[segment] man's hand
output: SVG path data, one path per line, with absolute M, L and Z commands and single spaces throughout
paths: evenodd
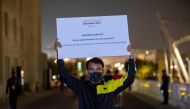
M 136 58 L 134 56 L 134 48 L 130 45 L 128 45 L 127 50 L 132 54 L 128 57 L 131 59 L 132 59 Z
M 56 51 L 57 53 L 58 47 L 61 48 L 62 46 L 60 42 L 59 43 L 58 39 L 55 40 L 54 48 Z

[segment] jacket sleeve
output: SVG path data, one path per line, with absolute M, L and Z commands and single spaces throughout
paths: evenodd
M 74 77 L 69 74 L 68 70 L 64 67 L 64 63 L 62 59 L 58 59 L 57 64 L 58 62 L 58 71 L 60 75 L 61 81 L 67 84 L 68 87 L 72 89 L 75 93 L 78 93 L 80 91 L 81 87 L 81 83 L 82 81 L 81 80 Z
M 117 91 L 116 89 L 115 94 L 118 94 L 119 93 L 128 87 L 134 82 L 135 74 L 136 74 L 135 65 L 134 59 L 129 59 L 128 64 L 128 76 L 126 77 L 127 76 L 122 77 L 125 78 L 122 80 L 124 80 L 121 86 L 117 88 Z

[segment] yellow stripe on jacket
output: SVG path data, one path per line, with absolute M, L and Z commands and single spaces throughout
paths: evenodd
M 97 94 L 104 94 L 108 93 L 113 92 L 119 88 L 119 87 L 123 86 L 124 81 L 128 78 L 127 77 L 126 75 L 124 76 L 119 79 L 112 79 L 106 82 L 105 81 L 103 85 L 99 85 L 95 88 L 97 88 Z

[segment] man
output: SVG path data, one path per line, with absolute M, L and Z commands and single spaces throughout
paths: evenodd
M 17 99 L 19 92 L 19 81 L 16 77 L 16 74 L 13 68 L 12 71 L 12 77 L 8 79 L 7 84 L 6 90 L 6 94 L 7 96 L 9 91 L 9 101 L 11 108 L 12 109 L 16 109 Z
M 167 76 L 166 71 L 164 68 L 162 71 L 162 83 L 161 88 L 160 88 L 163 95 L 163 100 L 162 104 L 168 104 L 169 95 L 168 94 L 169 80 L 169 76 Z
M 75 92 L 78 98 L 79 105 L 79 109 L 113 109 L 114 107 L 115 99 L 116 95 L 128 87 L 133 83 L 135 76 L 135 65 L 133 57 L 133 51 L 134 51 L 131 46 L 128 46 L 128 52 L 129 50 L 131 52 L 131 56 L 129 56 L 129 67 L 128 73 L 127 77 L 126 75 L 119 79 L 114 80 L 114 79 L 108 81 L 104 81 L 103 76 L 102 77 L 104 70 L 104 65 L 103 61 L 99 58 L 95 57 L 87 61 L 86 65 L 86 69 L 88 73 L 88 76 L 89 80 L 81 80 L 74 77 L 70 75 L 68 71 L 64 68 L 64 65 L 63 60 L 59 59 L 58 60 L 58 68 L 60 75 L 61 78 L 68 86 L 70 88 Z M 55 45 L 55 46 L 56 51 L 58 47 L 61 47 L 61 43 L 56 40 Z

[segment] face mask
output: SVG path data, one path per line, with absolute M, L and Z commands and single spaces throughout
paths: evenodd
M 89 73 L 89 77 L 91 82 L 95 84 L 97 84 L 100 80 L 101 82 L 102 77 L 102 73 L 100 72 L 91 72 L 93 73 Z

